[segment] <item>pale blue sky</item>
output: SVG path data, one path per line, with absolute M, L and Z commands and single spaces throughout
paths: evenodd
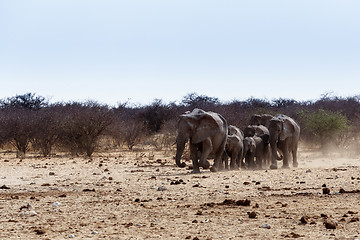
M 129 100 L 133 103 L 149 104 L 156 98 L 169 102 L 181 100 L 184 95 L 193 92 L 219 98 L 223 101 L 242 100 L 252 97 L 271 99 L 278 98 L 293 98 L 297 100 L 314 100 L 327 91 L 339 96 L 360 95 L 360 1 L 356 0 L 221 0 L 96 0 L 0 0 L 0 98 L 31 92 L 50 98 L 54 101 L 85 100 L 90 99 L 113 105 Z

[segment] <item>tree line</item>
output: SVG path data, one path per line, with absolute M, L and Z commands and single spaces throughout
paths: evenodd
M 27 93 L 0 100 L 0 148 L 5 149 L 16 149 L 18 157 L 24 157 L 28 151 L 39 153 L 44 156 L 48 156 L 57 152 L 65 152 L 75 155 L 91 156 L 95 151 L 105 151 L 110 148 L 126 147 L 132 149 L 139 144 L 150 144 L 157 150 L 171 149 L 175 141 L 177 120 L 178 116 L 186 111 L 190 111 L 195 108 L 200 108 L 206 111 L 218 112 L 226 118 L 228 123 L 243 129 L 248 125 L 250 117 L 254 114 L 285 114 L 296 120 L 301 125 L 301 141 L 314 147 L 325 148 L 330 144 L 343 148 L 348 148 L 354 144 L 358 144 L 360 133 L 360 96 L 344 97 L 322 95 L 320 99 L 313 101 L 298 101 L 282 98 L 271 100 L 252 98 L 242 101 L 221 102 L 218 98 L 191 93 L 183 97 L 180 103 L 171 102 L 166 104 L 160 99 L 155 99 L 151 104 L 143 106 L 135 106 L 128 103 L 119 104 L 115 108 L 94 101 L 49 103 L 47 99 L 34 93 Z

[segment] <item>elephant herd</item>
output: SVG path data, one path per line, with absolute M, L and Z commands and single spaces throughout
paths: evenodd
M 300 134 L 300 126 L 291 118 L 284 115 L 278 115 L 274 116 L 267 114 L 258 115 L 256 114 L 251 117 L 249 125 L 242 131 L 238 127 L 231 125 L 228 126 L 227 121 L 220 114 L 196 108 L 191 112 L 189 111 L 179 116 L 178 128 L 178 132 L 176 140 L 177 149 L 175 158 L 177 166 L 182 167 L 186 166 L 185 162 L 181 162 L 181 157 L 184 151 L 186 145 L 189 141 L 190 157 L 193 164 L 193 169 L 192 173 L 199 173 L 201 167 L 215 172 L 229 168 L 228 159 L 230 156 L 230 169 L 237 169 L 242 168 L 253 169 L 257 169 L 267 168 L 269 164 L 271 169 L 278 169 L 277 161 L 283 161 L 282 168 L 289 168 L 289 159 L 292 154 L 293 167 L 298 167 L 297 156 L 297 151 Z M 209 159 L 214 158 L 214 164 L 210 167 Z

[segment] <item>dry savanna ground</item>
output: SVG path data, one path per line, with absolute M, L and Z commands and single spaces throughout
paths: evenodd
M 125 151 L 98 154 L 90 159 L 59 156 L 50 158 L 30 157 L 20 160 L 15 158 L 15 153 L 2 152 L 0 156 L 0 239 L 191 239 L 331 239 L 360 239 L 360 156 L 346 157 L 340 154 L 331 154 L 325 157 L 318 153 L 302 148 L 299 154 L 299 169 L 259 170 L 253 171 L 241 170 L 212 173 L 208 170 L 202 170 L 201 174 L 190 174 L 190 170 L 176 167 L 172 156 L 146 150 L 129 152 Z

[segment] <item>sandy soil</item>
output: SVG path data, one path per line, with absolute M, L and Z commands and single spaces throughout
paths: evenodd
M 204 169 L 201 174 L 189 174 L 190 170 L 177 168 L 171 156 L 165 156 L 160 152 L 116 152 L 109 154 L 100 154 L 90 159 L 62 157 L 14 159 L 15 153 L 0 153 L 0 239 L 196 239 L 343 239 L 360 239 L 360 157 L 347 158 L 337 155 L 331 155 L 326 158 L 315 152 L 301 150 L 298 169 L 262 170 L 252 171 L 243 170 L 212 173 Z

